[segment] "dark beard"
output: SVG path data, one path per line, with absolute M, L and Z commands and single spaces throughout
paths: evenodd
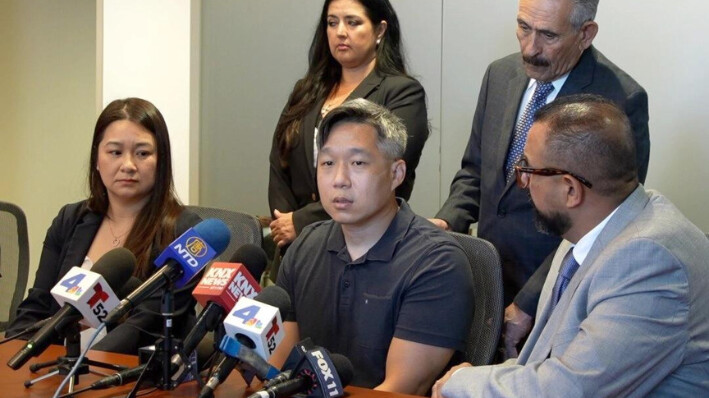
M 571 221 L 568 215 L 553 211 L 548 215 L 541 213 L 533 204 L 533 209 L 535 226 L 539 232 L 549 235 L 562 237 L 570 228 L 571 226 Z

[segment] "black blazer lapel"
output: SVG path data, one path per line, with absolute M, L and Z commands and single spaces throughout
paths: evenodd
M 67 250 L 64 256 L 59 273 L 60 278 L 72 267 L 77 266 L 81 266 L 85 258 L 102 221 L 102 217 L 96 213 L 92 213 L 87 211 L 79 219 L 74 229 L 72 236 L 66 244 Z M 95 261 L 99 259 L 91 259 Z
M 306 153 L 306 157 L 309 165 L 315 166 L 314 151 L 314 133 L 315 129 L 319 124 L 321 120 L 321 110 L 326 98 L 320 98 L 313 109 L 305 116 L 302 126 L 301 133 L 303 134 L 304 146 Z M 349 95 L 346 100 L 358 98 L 366 98 L 380 85 L 384 78 L 375 71 L 372 71 Z M 313 190 L 317 190 L 316 175 L 316 168 L 309 168 L 310 177 L 309 180 L 313 182 Z
M 308 181 L 311 182 L 311 190 L 315 190 L 317 189 L 315 176 L 314 141 L 315 128 L 317 128 L 321 118 L 321 109 L 326 98 L 319 98 L 316 103 L 315 107 L 309 112 L 306 115 L 301 126 L 301 132 L 303 139 L 303 143 L 305 150 L 305 154 L 309 167 L 307 168 L 309 175 Z
M 380 75 L 376 70 L 373 70 L 350 94 L 346 100 L 349 100 L 359 98 L 367 98 L 381 83 L 384 79 L 384 76 Z

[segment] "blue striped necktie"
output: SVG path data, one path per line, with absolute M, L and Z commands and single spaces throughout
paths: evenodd
M 553 310 L 567 287 L 570 281 L 578 269 L 579 265 L 573 255 L 573 249 L 571 249 L 564 260 L 558 275 L 552 294 L 552 305 L 551 309 Z
M 526 143 L 528 132 L 532 124 L 535 113 L 546 104 L 546 99 L 550 93 L 555 89 L 551 82 L 537 82 L 536 88 L 531 99 L 526 106 L 519 121 L 516 126 L 512 143 L 508 151 L 507 159 L 505 164 L 506 182 L 509 182 L 514 176 L 514 165 L 520 158 L 523 152 L 524 147 Z

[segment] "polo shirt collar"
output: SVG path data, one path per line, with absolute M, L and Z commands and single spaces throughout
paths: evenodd
M 385 232 L 376 244 L 358 261 L 354 262 L 356 264 L 368 261 L 376 261 L 387 262 L 391 261 L 399 243 L 405 236 L 415 216 L 405 200 L 401 198 L 396 198 L 397 202 L 399 206 L 399 210 Z M 349 259 L 349 254 L 347 250 L 341 226 L 337 223 L 332 223 L 333 227 L 329 236 L 326 247 L 328 251 L 336 253 L 340 259 Z

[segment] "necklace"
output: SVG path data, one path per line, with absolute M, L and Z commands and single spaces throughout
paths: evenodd
M 338 94 L 338 87 L 336 86 L 332 93 L 328 97 L 329 101 L 326 101 L 321 110 L 321 117 L 324 118 L 330 110 L 338 106 L 344 102 L 354 90 L 358 86 L 354 85 L 351 89 L 345 91 Z
M 118 247 L 120 245 L 122 237 L 127 234 L 128 230 L 118 235 L 116 235 L 113 231 L 111 224 L 112 220 L 108 217 L 108 222 L 109 230 L 113 238 L 112 244 L 114 247 Z
M 325 104 L 321 110 L 321 117 L 324 118 L 330 110 L 331 106 L 331 104 Z

